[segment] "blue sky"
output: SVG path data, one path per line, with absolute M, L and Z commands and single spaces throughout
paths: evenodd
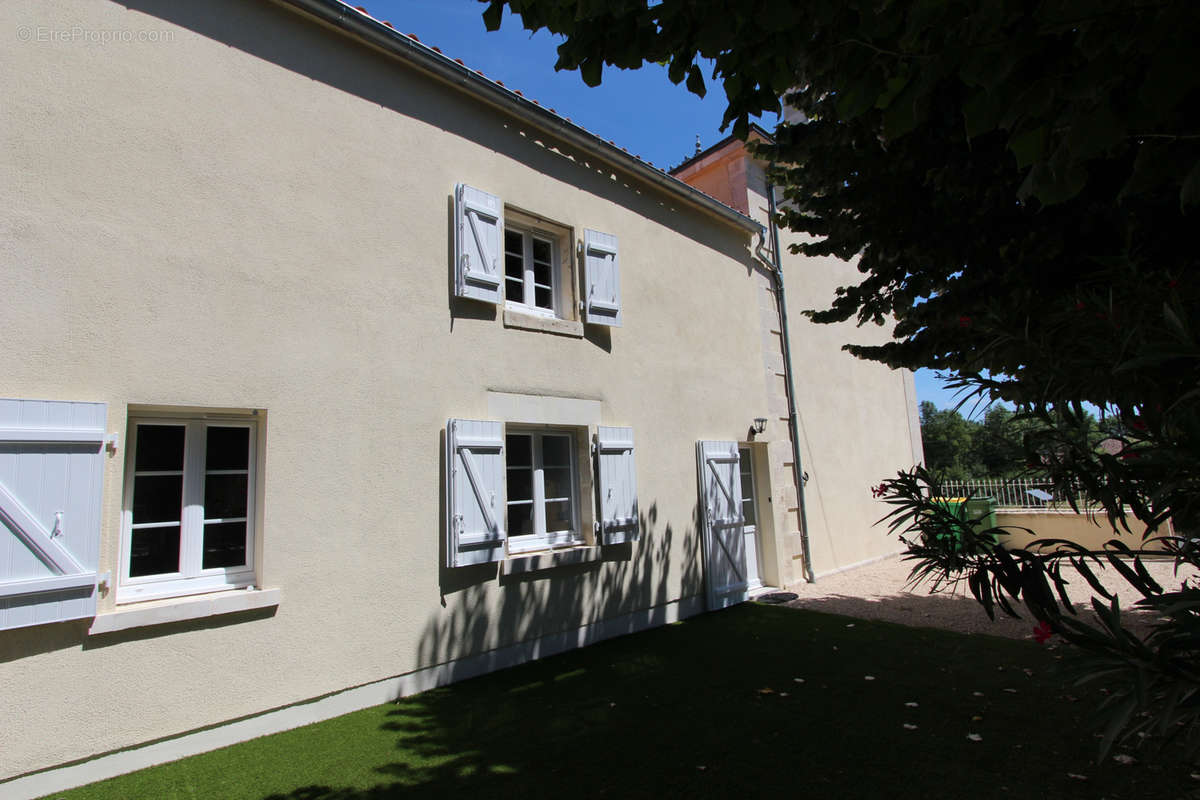
M 365 0 L 364 6 L 375 18 L 390 20 L 399 31 L 416 34 L 425 44 L 437 46 L 449 56 L 454 57 L 566 116 L 594 133 L 663 168 L 674 166 L 695 153 L 697 137 L 705 148 L 727 135 L 719 130 L 726 102 L 718 84 L 702 99 L 667 80 L 666 70 L 654 64 L 632 72 L 606 68 L 601 86 L 589 89 L 576 72 L 555 72 L 557 38 L 545 32 L 533 35 L 521 28 L 519 21 L 506 14 L 501 30 L 488 34 L 480 16 L 486 5 L 476 0 Z M 942 408 L 954 407 L 956 400 L 931 370 L 920 370 L 915 378 L 919 400 L 931 400 Z M 774 127 L 775 119 L 760 121 L 769 130 Z

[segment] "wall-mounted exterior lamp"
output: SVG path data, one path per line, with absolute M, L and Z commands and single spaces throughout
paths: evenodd
M 755 432 L 760 434 L 764 432 L 768 418 L 756 417 L 754 420 L 753 428 Z

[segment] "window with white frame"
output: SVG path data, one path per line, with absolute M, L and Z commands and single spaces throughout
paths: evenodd
M 505 436 L 507 493 L 506 510 L 509 553 L 583 542 L 578 517 L 578 481 L 575 473 L 574 438 L 570 433 L 528 430 L 510 427 Z
M 537 426 L 496 421 L 453 418 L 447 421 L 445 467 L 445 564 L 452 568 L 497 562 L 514 555 L 560 547 L 621 544 L 636 541 L 640 534 L 632 428 L 596 426 L 590 450 L 586 443 L 589 428 Z M 598 500 L 593 508 L 589 498 Z
M 499 196 L 463 183 L 456 185 L 454 195 L 454 228 L 453 283 L 455 296 L 503 306 L 508 311 L 611 327 L 622 326 L 618 236 L 583 228 L 576 272 L 576 238 L 580 231 L 505 203 Z
M 528 229 L 506 227 L 504 232 L 505 296 L 506 304 L 548 316 L 557 315 L 558 256 L 555 238 L 546 233 Z
M 148 417 L 129 420 L 120 577 L 117 596 L 119 602 L 244 587 L 254 583 L 254 491 L 257 427 L 255 420 Z

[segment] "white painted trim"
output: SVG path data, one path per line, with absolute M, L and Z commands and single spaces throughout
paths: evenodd
M 245 589 L 228 591 L 215 594 L 174 599 L 168 602 L 122 608 L 113 612 L 96 615 L 88 635 L 94 635 L 136 628 L 197 619 L 276 606 L 280 605 L 280 589 L 267 589 L 261 590 Z
M 601 401 L 553 396 L 531 395 L 488 391 L 488 418 L 502 421 L 548 425 L 595 426 L 601 423 Z
M 104 428 L 22 428 L 0 427 L 0 443 L 20 442 L 25 443 L 86 444 L 99 444 L 105 440 L 106 434 Z
M 61 591 L 88 586 L 94 587 L 96 583 L 97 573 L 93 572 L 83 572 L 85 573 L 12 581 L 0 583 L 0 598 L 30 595 L 44 592 Z
M 703 597 L 694 596 L 589 625 L 407 673 L 219 726 L 182 735 L 171 739 L 102 756 L 81 763 L 22 776 L 0 784 L 0 793 L 8 800 L 28 800 L 267 735 L 318 722 L 442 686 L 620 636 L 676 622 L 704 611 Z

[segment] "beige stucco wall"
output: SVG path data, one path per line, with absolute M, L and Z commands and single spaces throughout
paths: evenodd
M 763 274 L 757 285 L 760 340 L 768 405 L 767 454 L 773 494 L 773 532 L 764 552 L 763 574 L 767 581 L 783 587 L 804 580 L 800 512 L 788 415 L 788 392 L 794 392 L 801 450 L 801 471 L 808 474 L 804 498 L 813 572 L 819 576 L 901 551 L 901 545 L 874 523 L 887 512 L 885 504 L 871 498 L 870 487 L 923 459 L 913 374 L 856 359 L 842 350 L 843 344 L 885 341 L 886 331 L 847 324 L 815 325 L 800 313 L 806 309 L 827 308 L 839 286 L 855 284 L 861 279 L 854 265 L 831 258 L 809 258 L 788 253 L 787 246 L 800 240 L 786 231 L 780 233 L 793 376 L 790 384 L 785 366 L 777 291 L 773 281 Z M 763 164 L 749 158 L 742 143 L 732 140 L 673 172 L 681 179 L 745 211 L 764 226 L 769 223 L 768 185 Z M 767 262 L 772 257 L 768 240 L 758 254 Z
M 901 551 L 900 543 L 875 524 L 887 511 L 887 506 L 871 497 L 870 487 L 923 459 L 913 374 L 857 359 L 841 349 L 844 344 L 884 341 L 887 334 L 882 328 L 857 328 L 854 324 L 816 325 L 803 316 L 803 310 L 828 307 L 838 287 L 859 282 L 856 266 L 833 258 L 812 258 L 789 254 L 787 247 L 799 239 L 787 230 L 779 232 L 785 282 L 792 375 L 790 387 L 784 370 L 777 295 L 772 282 L 761 283 L 759 293 L 761 342 L 771 414 L 770 439 L 773 487 L 779 500 L 774 504 L 776 539 L 774 571 L 783 585 L 803 581 L 800 509 L 794 486 L 793 452 L 788 439 L 787 392 L 794 392 L 801 451 L 801 471 L 808 474 L 804 500 L 813 572 L 819 577 Z M 747 192 L 750 215 L 766 224 L 769 216 L 768 187 L 763 165 L 736 153 L 745 165 L 738 175 Z
M 86 621 L 0 632 L 0 776 L 7 776 L 210 724 L 633 610 L 703 594 L 693 444 L 700 438 L 744 440 L 749 421 L 767 407 L 758 327 L 761 272 L 751 261 L 746 233 L 713 220 L 413 71 L 272 4 L 239 0 L 198 4 L 14 1 L 0 4 L 0 30 L 33 29 L 35 37 L 0 48 L 0 71 L 10 76 L 0 113 L 0 295 L 6 298 L 1 396 L 108 402 L 110 430 L 124 434 L 128 405 L 265 410 L 260 585 L 283 590 L 278 611 L 88 637 Z M 442 430 L 448 417 L 488 418 L 488 390 L 598 400 L 603 423 L 634 427 L 644 538 L 603 562 L 506 579 L 492 566 L 451 571 L 441 567 Z M 451 191 L 462 180 L 566 226 L 610 231 L 620 236 L 624 327 L 575 337 L 508 328 L 493 307 L 450 299 Z M 124 450 L 107 464 L 100 570 L 116 572 Z M 151 41 L 37 40 L 36 31 L 158 31 Z
M 1165 528 L 1144 541 L 1147 526 L 1130 517 L 1130 531 L 1114 528 L 1103 513 L 1098 514 L 1076 513 L 1070 509 L 1030 511 L 997 510 L 997 526 L 1007 529 L 1000 542 L 1008 548 L 1027 548 L 1033 541 L 1054 539 L 1072 542 L 1092 550 L 1102 550 L 1108 541 L 1116 539 L 1131 549 L 1162 550 L 1161 542 L 1155 542 L 1155 536 L 1172 536 L 1170 528 Z
M 818 326 L 802 315 L 803 310 L 827 308 L 839 286 L 857 284 L 861 278 L 854 265 L 832 258 L 804 258 L 785 254 L 791 235 L 782 239 L 792 360 L 803 464 L 809 478 L 804 491 L 813 569 L 817 576 L 901 551 L 901 544 L 875 523 L 889 511 L 885 504 L 871 498 L 870 487 L 921 460 L 919 424 L 916 419 L 916 399 L 912 373 L 861 360 L 840 349 L 844 344 L 882 341 L 886 335 L 885 329 L 855 327 L 852 323 Z

